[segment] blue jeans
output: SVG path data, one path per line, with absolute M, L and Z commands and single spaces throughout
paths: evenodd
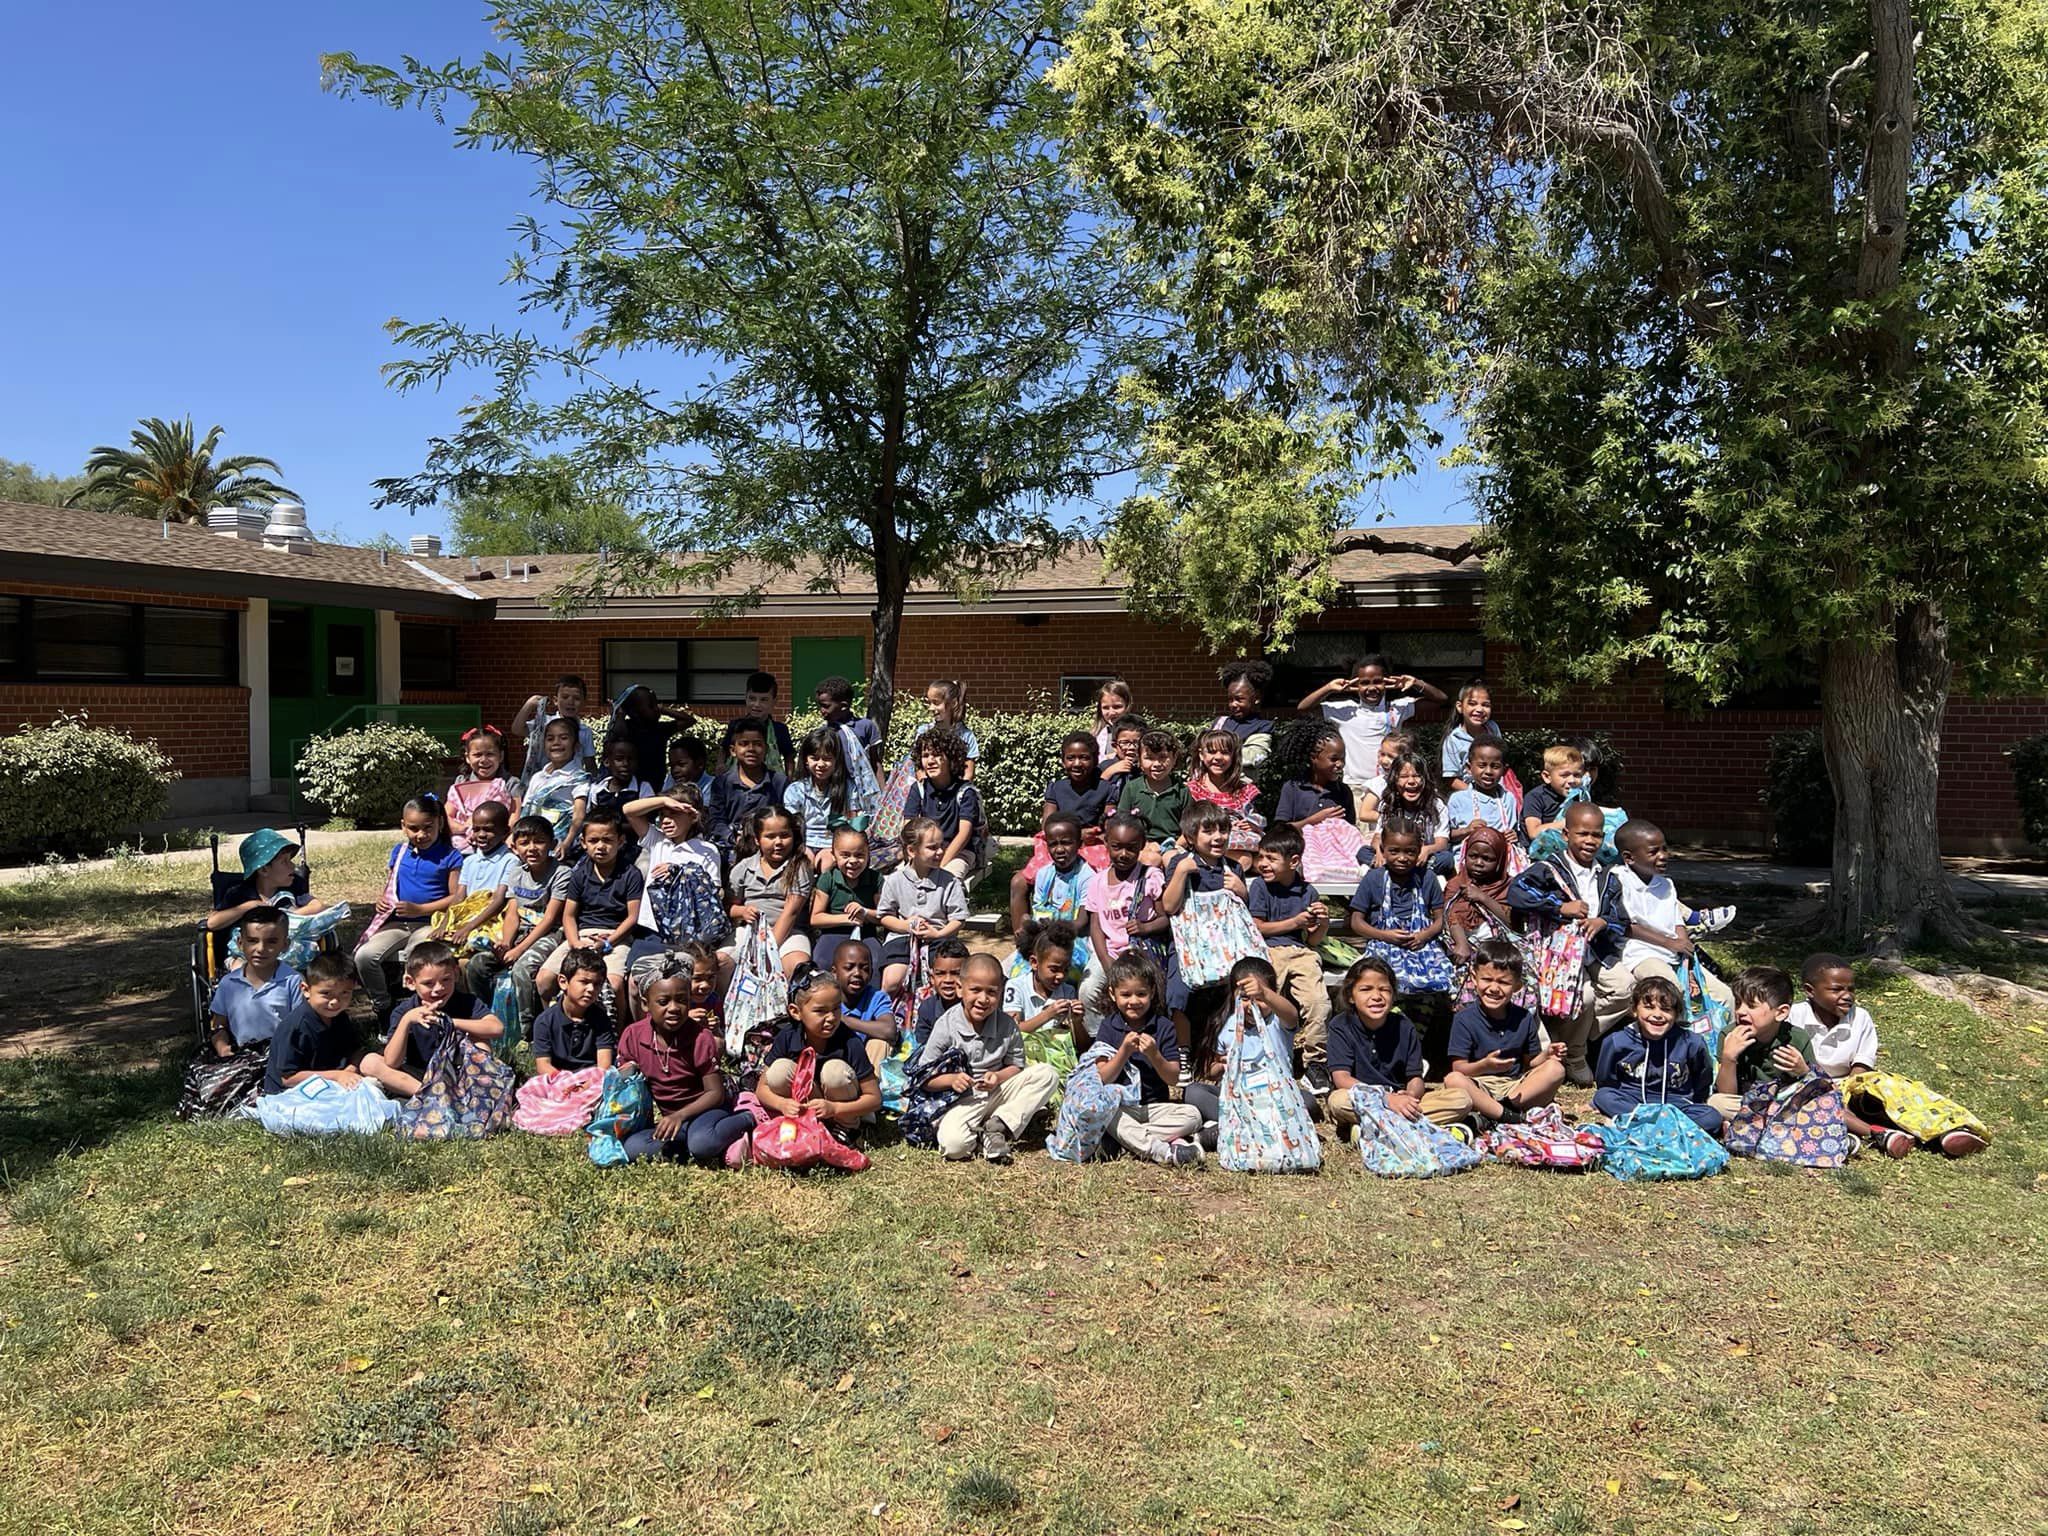
M 722 1163 L 728 1148 L 751 1130 L 756 1121 L 750 1113 L 725 1109 L 706 1111 L 683 1123 L 674 1137 L 665 1142 L 656 1138 L 652 1129 L 636 1131 L 625 1138 L 623 1146 L 629 1161 L 658 1160 L 680 1161 L 686 1159 L 700 1164 L 713 1165 Z

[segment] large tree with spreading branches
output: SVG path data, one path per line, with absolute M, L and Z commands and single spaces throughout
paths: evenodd
M 471 63 L 382 67 L 339 54 L 326 61 L 331 84 L 395 106 L 453 107 L 457 143 L 521 155 L 534 164 L 539 210 L 525 221 L 510 279 L 526 312 L 559 325 L 515 332 L 445 320 L 396 325 L 407 356 L 390 371 L 400 388 L 437 384 L 461 368 L 487 369 L 492 384 L 415 474 L 382 483 L 385 504 L 418 506 L 508 484 L 544 460 L 567 465 L 580 498 L 635 513 L 662 559 L 607 559 L 581 591 L 687 577 L 720 584 L 731 607 L 758 595 L 736 572 L 799 569 L 820 589 L 874 583 L 869 712 L 887 722 L 905 597 L 918 582 L 945 583 L 962 593 L 1058 547 L 1061 505 L 1119 462 L 1124 278 L 1056 144 L 1064 105 L 1043 80 L 1069 21 L 1062 0 L 994 0 L 970 8 L 888 0 L 829 7 L 718 0 L 505 0 L 488 14 L 501 46 Z
M 1127 522 L 1151 600 L 1258 624 L 1246 600 L 1317 602 L 1323 542 L 1341 533 L 1362 482 L 1435 445 L 1432 410 L 1460 408 L 1478 458 L 1489 622 L 1539 689 L 1599 683 L 1646 663 L 1704 703 L 1747 684 L 1817 673 L 1836 814 L 1831 927 L 1881 945 L 1968 931 L 1939 865 L 1936 814 L 1943 714 L 1958 672 L 1982 689 L 2034 680 L 2048 598 L 2048 6 L 2037 0 L 1604 1 L 1536 8 L 1508 0 L 1287 0 L 1250 11 L 1147 0 L 1096 0 L 1059 72 L 1089 174 L 1120 204 L 1129 238 L 1177 320 L 1173 355 L 1141 384 L 1151 482 Z M 1181 557 L 1219 523 L 1246 564 L 1233 578 Z

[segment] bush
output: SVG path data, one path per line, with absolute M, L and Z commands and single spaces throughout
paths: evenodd
M 1761 796 L 1770 811 L 1772 823 L 1771 845 L 1775 858 L 1793 864 L 1826 864 L 1832 857 L 1835 804 L 1819 731 L 1807 730 L 1777 735 L 1770 742 L 1766 766 L 1766 784 Z
M 446 749 L 433 735 L 418 727 L 380 721 L 356 730 L 310 740 L 296 765 L 307 796 L 332 815 L 349 819 L 363 827 L 387 827 L 397 824 L 404 802 L 425 790 L 439 793 L 449 779 Z
M 170 784 L 180 775 L 154 741 L 139 741 L 124 731 L 89 727 L 86 714 L 58 715 L 48 726 L 30 726 L 0 740 L 0 781 L 8 791 L 0 800 L 0 855 L 102 853 L 122 830 L 167 814 Z
M 2023 833 L 2028 842 L 2037 847 L 2048 849 L 2048 733 L 2029 738 L 2015 745 L 2010 752 Z

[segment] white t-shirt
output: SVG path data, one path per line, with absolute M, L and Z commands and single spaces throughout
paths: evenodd
M 1880 1045 L 1872 1016 L 1860 1005 L 1829 1029 L 1819 1025 L 1809 1002 L 1802 1001 L 1794 1005 L 1788 1019 L 1788 1028 L 1808 1030 L 1811 1035 L 1813 1065 L 1830 1078 L 1844 1078 L 1862 1065 L 1875 1065 Z
M 1624 909 L 1630 919 L 1665 933 L 1680 932 L 1685 909 L 1670 879 L 1664 875 L 1646 883 L 1624 864 L 1617 872 Z M 1619 964 L 1628 970 L 1645 960 L 1657 960 L 1670 964 L 1675 958 L 1670 951 L 1632 936 L 1624 945 Z
M 1385 698 L 1379 706 L 1369 706 L 1356 698 L 1326 700 L 1321 706 L 1323 719 L 1337 726 L 1346 748 L 1345 782 L 1355 790 L 1366 785 L 1378 772 L 1378 753 L 1385 736 L 1404 725 L 1413 715 L 1417 701 L 1412 698 Z
M 640 863 L 646 876 L 651 879 L 655 872 L 666 866 L 696 863 L 708 870 L 715 884 L 720 882 L 721 871 L 718 852 L 706 839 L 693 837 L 679 842 L 672 840 L 656 826 L 651 826 L 642 842 Z

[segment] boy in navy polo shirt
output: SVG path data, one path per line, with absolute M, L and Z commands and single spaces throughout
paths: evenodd
M 916 742 L 916 752 L 923 777 L 913 786 L 905 807 L 905 821 L 922 816 L 937 822 L 943 840 L 940 866 L 959 881 L 967 882 L 983 867 L 986 842 L 985 814 L 979 791 L 964 779 L 969 761 L 966 739 L 956 727 L 938 724 L 925 732 Z
M 814 971 L 799 975 L 791 984 L 790 1014 L 772 1040 L 756 1090 L 757 1097 L 775 1115 L 815 1114 L 835 1135 L 848 1140 L 881 1106 L 880 1085 L 866 1050 L 865 1037 L 846 1027 L 841 1012 L 843 1000 L 838 982 L 828 973 Z M 802 1104 L 789 1097 L 798 1058 L 806 1048 L 814 1051 L 817 1065 L 812 1098 Z
M 503 1034 L 504 1026 L 481 1000 L 459 988 L 461 974 L 454 951 L 437 940 L 416 945 L 406 959 L 406 981 L 410 992 L 395 1003 L 389 1013 L 387 1038 L 382 1051 L 364 1056 L 360 1070 L 395 1098 L 409 1098 L 420 1091 L 425 1073 L 439 1047 L 454 1031 L 493 1041 Z
M 1541 1044 L 1535 1012 L 1511 1000 L 1523 981 L 1524 965 L 1518 949 L 1504 940 L 1485 940 L 1473 946 L 1471 976 L 1476 1000 L 1453 1017 L 1450 1038 L 1451 1069 L 1445 1076 L 1445 1087 L 1463 1095 L 1470 1109 L 1488 1121 L 1515 1123 L 1523 1119 L 1527 1111 L 1552 1102 L 1564 1080 L 1565 1043 Z
M 872 768 L 879 769 L 882 749 L 882 740 L 879 728 L 872 718 L 854 716 L 851 707 L 853 688 L 848 678 L 835 675 L 821 680 L 815 688 L 814 700 L 826 725 L 837 728 L 843 733 L 849 731 L 867 754 Z
M 912 1051 L 920 1049 L 938 1018 L 961 1000 L 965 964 L 972 954 L 965 940 L 955 936 L 932 945 L 927 952 L 927 977 L 931 992 L 918 1003 L 911 1041 Z
M 624 817 L 614 808 L 592 811 L 585 819 L 583 833 L 584 856 L 572 870 L 565 891 L 562 924 L 565 943 L 540 970 L 536 979 L 543 996 L 554 991 L 560 966 L 570 948 L 593 948 L 603 957 L 608 977 L 616 990 L 623 987 L 633 935 L 638 926 L 646 880 L 638 867 L 623 860 Z
M 322 953 L 308 963 L 303 974 L 304 999 L 279 1026 L 271 1041 L 263 1086 L 264 1094 L 277 1094 L 314 1076 L 329 1079 L 344 1088 L 353 1088 L 363 1081 L 356 1064 L 361 1053 L 348 1013 L 357 985 L 348 960 L 339 954 Z
M 713 780 L 705 803 L 710 837 L 730 861 L 734 856 L 753 852 L 746 832 L 755 810 L 782 805 L 788 782 L 783 773 L 768 767 L 768 724 L 760 719 L 744 717 L 733 722 L 727 732 L 728 765 Z
M 559 971 L 561 986 L 557 1001 L 540 1013 L 532 1029 L 531 1044 L 536 1074 L 611 1067 L 617 1050 L 618 1030 L 602 999 L 606 972 L 602 958 L 587 949 L 567 952 Z
M 1301 867 L 1304 849 L 1301 832 L 1282 821 L 1262 835 L 1256 862 L 1259 875 L 1250 882 L 1247 904 L 1251 917 L 1267 943 L 1269 959 L 1278 980 L 1277 990 L 1297 1008 L 1301 1018 L 1294 1037 L 1303 1061 L 1303 1072 L 1316 1094 L 1329 1092 L 1326 1041 L 1332 1007 L 1316 947 L 1328 931 L 1327 913 L 1315 888 L 1303 878 Z

